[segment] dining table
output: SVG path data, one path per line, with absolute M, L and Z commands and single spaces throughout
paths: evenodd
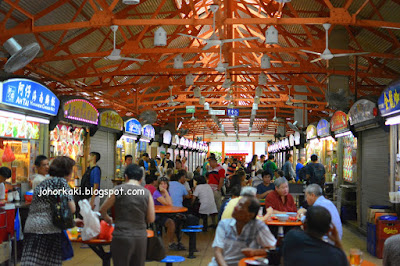
M 103 266 L 110 266 L 111 258 L 112 256 L 111 251 L 106 251 L 104 250 L 104 246 L 110 245 L 112 241 L 111 239 L 109 240 L 94 238 L 96 239 L 92 239 L 85 241 L 84 242 L 80 236 L 76 237 L 78 238 L 72 238 L 70 230 L 66 230 L 69 238 L 71 242 L 87 244 L 89 247 L 91 249 L 101 258 Z M 155 237 L 154 236 L 154 231 L 152 230 L 147 230 L 147 238 Z
M 248 257 L 244 258 L 239 261 L 238 266 L 247 266 L 247 261 L 254 261 L 262 257 L 257 256 L 255 257 Z M 369 261 L 365 260 L 363 260 L 361 264 L 361 266 L 375 266 L 377 265 Z
M 159 205 L 155 205 L 155 213 L 157 214 L 161 214 L 178 213 L 183 213 L 188 211 L 188 208 L 184 207 L 168 206 Z

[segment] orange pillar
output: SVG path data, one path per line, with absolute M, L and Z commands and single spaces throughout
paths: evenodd
M 253 142 L 253 157 L 255 153 L 255 142 Z
M 222 145 L 222 158 L 221 159 L 223 163 L 225 156 L 225 143 L 223 140 Z

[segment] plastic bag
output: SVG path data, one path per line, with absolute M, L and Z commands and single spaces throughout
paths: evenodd
M 91 207 L 88 201 L 89 200 L 83 199 L 85 200 L 81 200 L 78 202 L 80 209 L 80 214 L 82 215 L 83 219 L 84 226 L 81 233 L 82 240 L 85 241 L 92 239 L 98 236 L 100 232 L 100 223 L 98 213 L 92 211 Z
M 12 151 L 12 150 L 8 144 L 7 144 L 2 157 L 2 161 L 5 162 L 13 162 L 15 160 L 15 156 Z
M 103 220 L 100 223 L 100 233 L 98 237 L 99 239 L 103 239 L 109 241 L 113 240 L 112 239 L 112 234 L 114 230 L 114 227 Z

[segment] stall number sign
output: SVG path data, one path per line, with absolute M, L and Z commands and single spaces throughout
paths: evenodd
M 223 115 L 221 116 L 225 115 L 225 110 L 209 110 L 209 115 Z
M 4 82 L 0 82 L 0 102 L 7 105 L 17 107 L 23 109 L 30 110 L 42 113 L 53 116 L 56 116 L 58 112 L 60 102 L 53 92 L 41 84 L 30 80 L 24 79 L 11 79 Z
M 235 117 L 239 116 L 239 109 L 227 109 L 227 112 L 228 116 L 237 116 Z

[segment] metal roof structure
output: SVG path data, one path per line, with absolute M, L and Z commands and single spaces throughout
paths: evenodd
M 170 0 L 142 0 L 136 5 L 125 5 L 122 0 L 3 0 L 0 4 L 0 43 L 13 37 L 23 46 L 37 41 L 41 48 L 39 55 L 29 65 L 13 74 L 29 76 L 45 83 L 58 95 L 73 95 L 86 97 L 98 108 L 113 108 L 122 116 L 138 117 L 142 111 L 151 109 L 158 113 L 157 126 L 172 125 L 174 129 L 181 119 L 186 119 L 182 127 L 188 129 L 192 134 L 218 132 L 222 124 L 228 134 L 248 131 L 250 121 L 253 132 L 274 133 L 279 122 L 272 121 L 275 106 L 279 117 L 292 119 L 294 111 L 300 109 L 307 111 L 309 122 L 314 122 L 334 111 L 327 107 L 326 97 L 328 79 L 332 75 L 342 75 L 350 78 L 350 93 L 358 97 L 379 95 L 385 86 L 400 76 L 400 0 Z M 330 61 L 322 60 L 312 63 L 319 56 L 301 50 L 321 52 L 325 49 L 325 38 L 324 23 L 330 23 L 329 36 L 336 29 L 342 29 L 347 35 L 347 49 L 329 48 L 333 54 L 367 52 L 368 54 L 347 57 L 347 70 L 335 68 Z M 201 94 L 212 109 L 226 109 L 230 103 L 241 111 L 236 123 L 226 115 L 218 119 L 210 116 L 198 97 L 194 97 L 194 88 L 200 88 Z M 179 34 L 192 35 L 207 39 L 212 37 L 214 31 L 219 40 L 258 37 L 258 39 L 224 43 L 221 47 L 217 45 L 204 50 L 206 43 L 202 40 L 186 37 Z M 113 49 L 113 38 L 112 25 L 117 25 L 116 46 L 124 57 L 148 60 L 144 62 L 105 59 Z M 167 32 L 167 46 L 154 46 L 155 31 L 161 27 Z M 277 44 L 266 44 L 265 32 L 272 26 L 277 30 L 279 35 Z M 215 69 L 221 59 L 229 66 L 237 67 L 220 72 Z M 265 53 L 270 59 L 271 67 L 261 68 L 261 59 Z M 185 110 L 187 105 L 196 106 L 195 121 Z M 180 55 L 183 59 L 183 68 L 174 68 L 174 59 Z M 187 86 L 184 81 L 187 74 L 193 74 L 195 84 Z M 266 73 L 267 83 L 260 86 L 258 79 L 261 72 Z M 253 102 L 260 100 L 256 114 L 251 120 Z M 4 65 L 7 56 L 3 48 L 0 58 L 0 68 Z M 230 87 L 222 86 L 227 78 L 235 82 Z M 261 87 L 263 93 L 256 99 L 256 87 Z M 296 86 L 306 87 L 306 92 L 295 91 Z M 289 92 L 294 105 L 287 105 Z M 219 6 L 216 12 L 211 11 L 211 5 Z M 297 96 L 307 96 L 307 100 L 299 100 Z

